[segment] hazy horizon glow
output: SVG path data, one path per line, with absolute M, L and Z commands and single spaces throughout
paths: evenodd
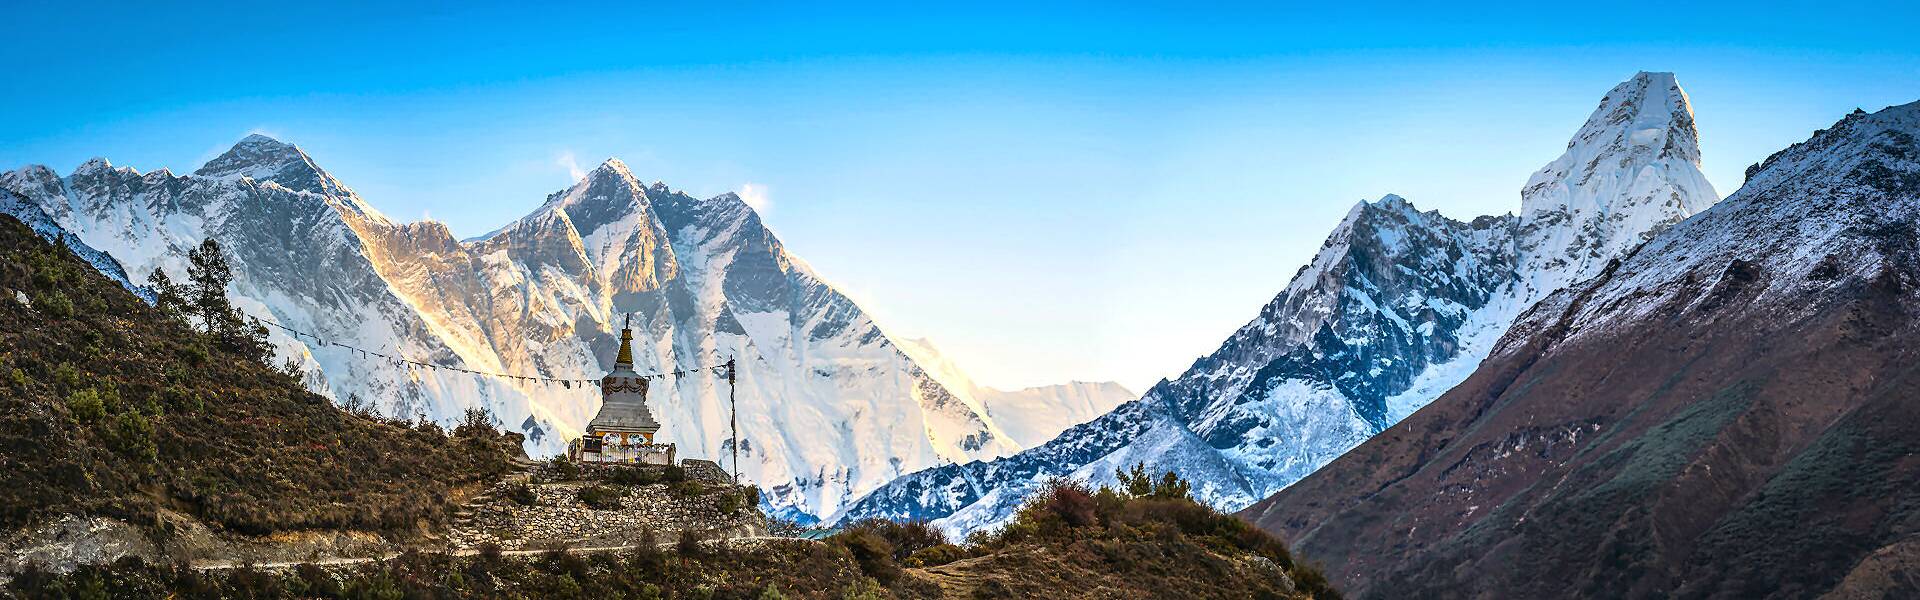
M 741 192 L 792 250 L 901 337 L 928 337 L 980 382 L 1005 389 L 1073 380 L 1118 380 L 1136 391 L 1182 370 L 1253 316 L 1308 259 L 1352 203 L 1394 193 L 1458 219 L 1517 210 L 1520 184 L 1556 155 L 1609 88 L 1640 70 L 1674 71 L 1693 99 L 1707 174 L 1723 197 L 1738 188 L 1744 168 L 1858 107 L 1870 110 L 1920 99 L 1920 46 L 1910 32 L 1918 11 L 1909 5 L 1610 4 L 1603 10 L 1533 3 L 1471 9 L 1216 6 L 1207 10 L 1022 4 L 913 12 L 892 5 L 583 7 L 529 12 L 508 5 L 426 9 L 206 6 L 181 10 L 79 9 L 32 3 L 10 8 L 16 34 L 0 43 L 13 60 L 0 106 L 0 170 L 45 163 L 64 174 L 94 155 L 143 170 L 189 171 L 252 131 L 293 143 L 395 220 L 443 220 L 460 236 L 480 235 L 525 214 L 607 157 L 620 157 L 639 176 L 702 196 Z

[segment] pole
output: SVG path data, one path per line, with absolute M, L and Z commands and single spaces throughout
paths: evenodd
M 734 486 L 739 486 L 738 452 L 740 443 L 737 426 L 737 401 L 735 390 L 737 388 L 736 381 L 735 361 L 730 357 L 726 364 L 729 389 L 730 417 L 730 424 L 732 439 L 731 447 L 732 451 L 733 481 Z

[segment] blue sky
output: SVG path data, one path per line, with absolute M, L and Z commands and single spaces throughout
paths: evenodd
M 1869 110 L 1920 99 L 1920 9 L 1891 3 L 1532 3 L 1504 5 L 1053 5 L 972 3 L 949 9 L 884 5 L 580 5 L 539 10 L 481 3 L 452 7 L 73 6 L 13 1 L 0 53 L 8 58 L 0 105 L 0 169 L 41 162 L 65 173 L 92 155 L 137 168 L 188 171 L 251 131 L 295 143 L 395 219 L 442 219 L 463 235 L 479 235 L 529 211 L 581 170 L 618 155 L 640 175 L 702 196 L 747 189 L 788 246 L 898 333 L 929 336 L 984 383 L 1006 387 L 1068 380 L 1117 380 L 1137 388 L 1181 370 L 1255 314 L 1313 252 L 1353 202 L 1392 193 L 1459 219 L 1514 210 L 1525 178 L 1555 156 L 1608 89 L 1639 70 L 1675 71 L 1694 101 L 1707 174 L 1724 196 L 1738 187 L 1744 168 L 1860 106 Z

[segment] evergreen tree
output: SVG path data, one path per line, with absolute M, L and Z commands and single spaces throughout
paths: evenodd
M 189 264 L 188 271 L 189 281 L 187 289 L 191 312 L 199 318 L 202 331 L 218 338 L 227 325 L 225 321 L 231 314 L 233 309 L 226 295 L 226 286 L 232 280 L 231 268 L 216 240 L 209 238 L 188 253 Z
M 245 315 L 231 304 L 226 295 L 226 288 L 232 279 L 231 268 L 217 242 L 208 237 L 199 247 L 189 250 L 189 281 L 185 289 L 185 311 L 199 318 L 202 331 L 215 341 L 230 350 L 258 361 L 265 361 L 268 353 L 265 328 L 249 322 Z
M 1157 480 L 1148 472 L 1144 463 L 1137 463 L 1130 469 L 1117 469 L 1115 474 L 1122 491 L 1131 497 L 1171 499 L 1190 498 L 1191 484 L 1171 470 L 1165 472 Z
M 162 268 L 156 267 L 148 279 L 148 285 L 153 290 L 155 297 L 155 305 L 163 314 L 176 319 L 186 319 L 187 301 L 184 287 L 171 281 Z

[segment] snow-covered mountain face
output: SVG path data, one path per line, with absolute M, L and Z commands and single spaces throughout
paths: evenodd
M 1698 169 L 1699 154 L 1690 105 L 1671 74 L 1642 73 L 1614 88 L 1575 136 L 1566 153 L 1533 175 L 1522 191 L 1522 213 L 1461 221 L 1417 209 L 1396 195 L 1356 205 L 1330 235 L 1317 254 L 1255 318 L 1175 380 L 1161 381 L 1144 396 L 1036 448 L 990 462 L 946 466 L 901 478 L 850 506 L 840 518 L 882 517 L 932 520 L 953 534 L 994 527 L 1008 518 L 1025 495 L 1052 477 L 1069 477 L 1099 484 L 1113 483 L 1114 470 L 1137 463 L 1180 473 L 1193 482 L 1196 497 L 1225 510 L 1238 510 L 1285 487 L 1403 418 L 1463 380 L 1483 360 L 1520 311 L 1566 284 L 1585 279 L 1647 239 L 1718 200 Z
M 1860 111 L 1749 168 L 1746 184 L 1724 201 L 1668 230 L 1587 279 L 1550 295 L 1520 316 L 1477 373 L 1411 417 L 1239 516 L 1279 535 L 1324 565 L 1328 576 L 1354 597 L 1545 598 L 1594 596 L 1712 598 L 1913 597 L 1912 572 L 1920 502 L 1920 402 L 1920 360 L 1920 133 L 1920 101 L 1868 114 Z
M 1116 382 L 1094 382 L 1074 381 L 1062 384 L 1038 386 L 1008 391 L 978 384 L 926 339 L 895 339 L 897 346 L 949 390 L 984 410 L 1019 447 L 1026 448 L 1044 444 L 1068 428 L 1091 420 L 1138 396 Z
M 1518 252 L 1526 262 L 1519 271 L 1527 278 L 1520 295 L 1532 300 L 1594 275 L 1612 258 L 1618 257 L 1684 219 L 1713 205 L 1719 197 L 1699 169 L 1698 139 L 1688 98 L 1671 73 L 1642 73 L 1612 89 L 1560 157 L 1535 173 L 1523 188 Z
M 737 196 L 697 199 L 658 184 L 644 185 L 619 161 L 610 160 L 527 216 L 481 238 L 459 241 L 440 222 L 394 224 L 295 147 L 263 136 L 250 136 L 190 176 L 133 171 L 96 158 L 65 178 L 37 165 L 0 175 L 7 213 L 31 215 L 122 262 L 136 284 L 157 267 L 184 278 L 186 249 L 209 237 L 220 241 L 234 265 L 236 305 L 253 314 L 320 337 L 296 339 L 274 330 L 277 352 L 307 369 L 310 385 L 343 401 L 354 396 L 389 414 L 451 422 L 469 407 L 487 407 L 505 426 L 527 433 L 530 453 L 557 452 L 597 410 L 598 394 L 591 387 L 487 377 L 443 369 L 408 368 L 332 344 L 338 342 L 441 366 L 572 379 L 597 379 L 612 361 L 617 317 L 628 312 L 644 334 L 634 350 L 637 371 L 666 372 L 738 360 L 739 464 L 743 477 L 766 487 L 765 501 L 775 513 L 803 520 L 833 512 L 847 499 L 915 469 L 1005 455 L 1020 448 L 977 401 L 952 393 L 897 349 L 864 312 L 792 256 Z M 682 456 L 732 460 L 728 388 L 712 370 L 655 381 L 650 402 L 664 424 L 659 438 L 679 445 Z
M 1569 291 L 1554 295 L 1513 325 L 1516 332 L 1542 330 L 1564 317 L 1567 341 L 1609 335 L 1609 322 L 1654 320 L 1661 309 L 1680 302 L 1692 310 L 1706 310 L 1738 290 L 1745 298 L 1738 312 L 1792 322 L 1812 315 L 1819 307 L 1806 301 L 1811 292 L 1840 288 L 1840 283 L 1875 282 L 1901 291 L 1914 289 L 1908 278 L 1916 255 L 1915 223 L 1920 217 L 1920 152 L 1920 101 L 1869 114 L 1857 109 L 1839 122 L 1747 169 L 1747 181 L 1735 195 L 1635 251 L 1615 269 L 1619 274 L 1586 285 L 1578 307 L 1562 316 L 1549 309 L 1563 309 L 1573 301 Z M 1502 341 L 1498 353 L 1513 351 L 1522 340 L 1518 334 Z M 1704 287 L 1710 292 L 1689 300 L 1683 294 Z

